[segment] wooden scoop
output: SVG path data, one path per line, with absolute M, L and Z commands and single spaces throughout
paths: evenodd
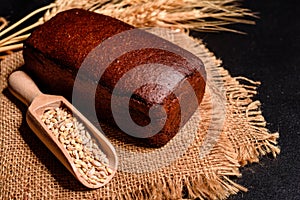
M 116 172 L 118 161 L 116 153 L 114 148 L 107 138 L 94 126 L 76 109 L 62 96 L 46 95 L 41 92 L 31 78 L 25 73 L 21 71 L 13 72 L 8 79 L 9 89 L 14 95 L 29 107 L 26 116 L 26 120 L 29 126 L 39 138 L 74 176 L 84 185 L 89 188 L 98 188 L 109 182 Z M 46 125 L 42 120 L 42 116 L 46 110 L 47 110 L 63 106 L 68 109 L 78 121 L 82 123 L 85 129 L 96 142 L 101 150 L 106 156 L 108 160 L 108 165 L 102 168 L 106 174 L 104 179 L 99 182 L 97 181 L 93 183 L 89 182 L 92 179 L 86 180 L 94 174 L 96 169 L 90 170 L 91 166 L 89 166 L 88 170 L 80 169 L 80 162 L 75 163 L 75 158 L 70 155 L 66 148 Z M 89 172 L 88 176 L 82 175 L 83 170 Z M 92 163 L 101 164 L 103 163 L 94 160 L 90 160 Z M 84 160 L 91 159 L 90 157 Z

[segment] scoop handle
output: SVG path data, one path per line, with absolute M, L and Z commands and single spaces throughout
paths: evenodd
M 15 71 L 9 76 L 8 81 L 8 87 L 11 93 L 28 106 L 29 106 L 34 99 L 36 97 L 42 93 L 34 82 L 25 72 L 21 71 Z

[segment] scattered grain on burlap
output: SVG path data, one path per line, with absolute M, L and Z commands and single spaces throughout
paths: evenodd
M 120 161 L 119 169 L 112 181 L 105 186 L 95 190 L 90 190 L 82 186 L 49 151 L 27 126 L 25 119 L 26 108 L 23 104 L 10 94 L 7 88 L 7 78 L 10 73 L 23 65 L 22 52 L 13 53 L 5 58 L 1 63 L 0 143 L 0 199 L 125 199 L 174 199 L 189 198 L 193 199 L 197 197 L 201 199 L 226 199 L 228 196 L 247 189 L 235 183 L 231 178 L 240 176 L 239 167 L 252 162 L 258 162 L 260 156 L 270 153 L 276 156 L 279 152 L 277 145 L 278 133 L 271 134 L 265 127 L 266 123 L 261 113 L 259 101 L 252 101 L 258 83 L 242 77 L 234 78 L 220 65 L 221 61 L 216 59 L 212 53 L 208 51 L 200 41 L 191 38 L 185 34 L 163 30 L 149 30 L 189 50 L 198 56 L 204 61 L 208 74 L 208 82 L 206 92 L 203 101 L 191 119 L 165 147 L 158 149 L 148 149 L 125 143 L 117 138 L 111 140 L 117 150 Z M 213 97 L 222 105 L 214 109 Z M 118 134 L 114 129 L 103 126 L 104 130 Z M 223 120 L 222 126 L 214 126 L 215 121 Z M 136 162 L 139 168 L 129 162 Z M 221 100 L 224 93 L 225 101 Z M 132 158 L 143 159 L 136 161 Z M 221 94 L 216 96 L 215 92 Z

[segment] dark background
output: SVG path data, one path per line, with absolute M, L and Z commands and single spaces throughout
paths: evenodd
M 203 39 L 208 48 L 219 58 L 223 61 L 223 66 L 230 71 L 231 76 L 243 76 L 262 83 L 258 90 L 259 94 L 255 97 L 262 102 L 263 115 L 268 123 L 267 126 L 271 132 L 279 131 L 280 135 L 279 143 L 281 147 L 281 154 L 275 159 L 270 156 L 263 157 L 259 164 L 252 164 L 243 168 L 242 171 L 243 177 L 235 180 L 249 189 L 249 193 L 241 193 L 229 198 L 233 200 L 238 199 L 262 199 L 271 200 L 275 199 L 300 200 L 300 89 L 300 8 L 299 1 L 293 0 L 246 0 L 241 1 L 242 7 L 248 8 L 258 13 L 259 18 L 255 19 L 257 25 L 249 25 L 237 24 L 229 27 L 245 32 L 245 35 L 227 32 L 217 33 L 204 33 L 192 32 L 193 36 Z M 29 1 L 21 0 L 1 0 L 0 15 L 12 22 L 22 17 L 27 13 L 47 4 L 51 0 L 33 0 Z

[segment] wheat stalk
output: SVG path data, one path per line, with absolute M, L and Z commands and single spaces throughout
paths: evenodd
M 235 0 L 204 0 L 200 1 L 194 0 L 185 0 L 167 1 L 169 0 L 145 1 L 137 0 L 133 2 L 129 0 L 124 0 L 115 4 L 105 4 L 102 8 L 94 10 L 95 12 L 109 15 L 122 20 L 137 27 L 158 27 L 182 29 L 194 29 L 199 31 L 210 30 L 230 30 L 223 27 L 224 25 L 239 22 L 252 24 L 253 21 L 242 19 L 245 15 L 254 16 L 249 10 L 245 9 L 239 8 Z
M 159 27 L 184 30 L 188 30 L 193 29 L 199 31 L 230 31 L 237 32 L 239 31 L 227 28 L 226 25 L 234 23 L 254 24 L 254 21 L 245 19 L 245 16 L 256 17 L 250 10 L 242 8 L 240 6 L 236 0 L 154 0 L 150 1 L 142 0 L 56 0 L 55 3 L 50 4 L 34 11 L 16 23 L 1 31 L 7 24 L 6 19 L 0 18 L 1 25 L 0 28 L 0 37 L 8 33 L 31 17 L 43 11 L 46 11 L 43 17 L 31 25 L 0 40 L 0 53 L 3 52 L 16 50 L 22 48 L 22 42 L 30 35 L 30 31 L 36 27 L 42 24 L 58 13 L 65 10 L 75 8 L 80 8 L 107 15 L 119 19 L 136 27 Z
M 1 17 L 0 18 L 0 31 L 5 28 L 8 24 L 8 23 L 5 18 Z

